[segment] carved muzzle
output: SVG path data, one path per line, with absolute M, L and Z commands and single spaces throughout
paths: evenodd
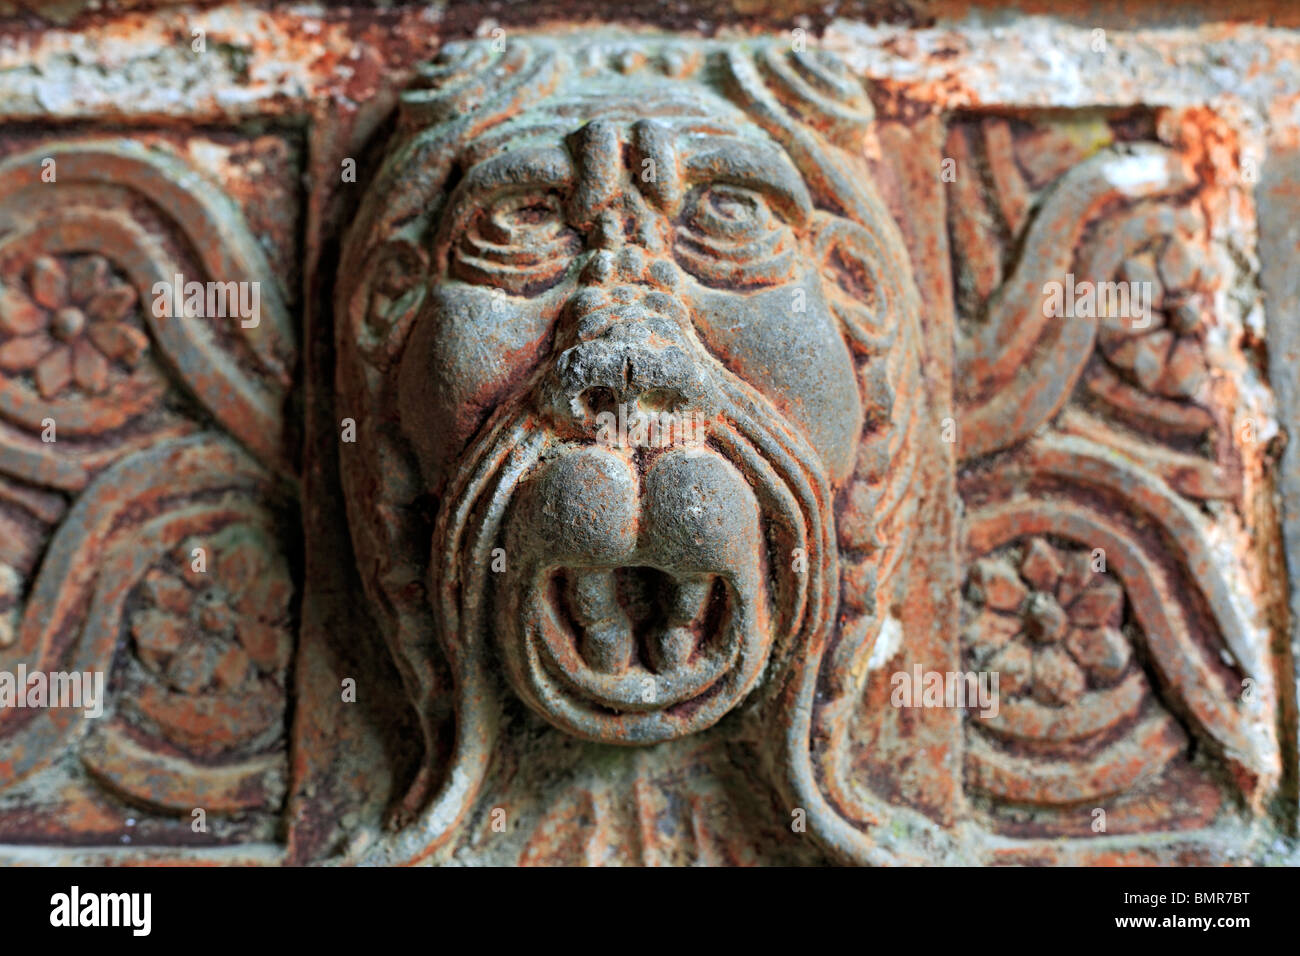
M 508 560 L 503 572 L 489 576 L 491 622 L 508 678 L 525 701 L 554 724 L 581 737 L 615 743 L 651 743 L 681 736 L 714 724 L 754 687 L 772 652 L 775 633 L 794 634 L 805 605 L 806 579 L 780 557 L 808 547 L 803 531 L 817 505 L 779 473 L 792 459 L 782 448 L 790 430 L 765 427 L 751 412 L 757 406 L 777 421 L 773 407 L 708 357 L 691 330 L 688 308 L 674 295 L 646 283 L 614 281 L 584 284 L 564 307 L 555 358 L 539 380 L 537 401 L 550 436 L 504 510 L 501 538 Z

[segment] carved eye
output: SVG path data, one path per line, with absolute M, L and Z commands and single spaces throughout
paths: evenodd
M 581 247 L 580 235 L 567 225 L 560 198 L 557 194 L 531 191 L 506 194 L 473 213 L 453 248 L 451 272 L 464 281 L 500 288 L 510 295 L 533 296 L 545 291 L 558 282 Z
M 791 228 L 774 214 L 765 197 L 757 191 L 729 184 L 712 184 L 697 188 L 688 198 L 678 227 L 674 251 L 678 262 L 706 286 L 748 289 L 784 282 L 791 276 L 795 259 L 794 237 Z

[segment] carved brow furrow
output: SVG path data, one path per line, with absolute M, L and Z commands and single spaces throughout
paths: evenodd
M 554 142 L 561 141 L 571 130 L 571 124 L 558 122 L 542 122 L 523 125 L 506 125 L 496 127 L 483 134 L 462 152 L 462 162 L 468 168 L 489 160 L 496 156 L 522 149 L 554 149 Z

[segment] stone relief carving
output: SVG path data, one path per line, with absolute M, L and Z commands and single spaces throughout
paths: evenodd
M 184 147 L 86 134 L 5 151 L 0 163 L 0 670 L 103 672 L 106 713 L 0 707 L 0 843 L 124 844 L 127 858 L 199 858 L 212 847 L 242 847 L 253 862 L 686 864 L 1223 861 L 1247 850 L 1287 774 L 1286 685 L 1277 672 L 1262 593 L 1273 414 L 1260 380 L 1253 252 L 1240 238 L 1247 207 L 1226 122 L 1204 110 L 960 113 L 916 118 L 830 52 L 775 39 L 716 40 L 609 32 L 450 42 L 413 70 L 334 236 L 327 218 L 301 304 L 287 273 L 298 225 L 283 185 L 284 235 Z M 157 286 L 179 278 L 261 285 L 259 323 L 159 313 Z M 929 702 L 926 679 L 996 674 L 995 701 Z M 368 667 L 312 656 L 336 621 Z M 305 573 L 309 551 L 351 589 Z M 958 175 L 915 185 L 941 157 Z M 329 419 L 327 443 L 313 442 L 312 415 Z M 916 703 L 895 698 L 915 673 Z
M 1252 401 L 1240 305 L 1227 295 L 1241 258 L 1223 253 L 1232 237 L 1212 236 L 1212 217 L 1224 218 L 1230 197 L 1207 170 L 1205 118 L 1160 116 L 1135 124 L 1091 119 L 1089 132 L 989 119 L 955 125 L 948 143 L 959 155 L 981 150 L 994 191 L 966 181 L 949 213 L 965 305 L 961 344 L 967 407 L 962 452 L 969 460 L 1021 444 L 988 464 L 968 465 L 961 484 L 967 508 L 966 654 L 1003 674 L 1003 707 L 995 721 L 967 720 L 966 784 L 1004 833 L 1088 833 L 1087 817 L 1054 809 L 1111 800 L 1110 830 L 1187 829 L 1208 824 L 1236 789 L 1253 807 L 1276 783 L 1282 765 L 1270 719 L 1275 693 L 1259 624 L 1241 604 L 1250 556 L 1244 488 L 1260 470 L 1258 431 L 1271 425 L 1267 411 Z M 1053 281 L 1079 289 L 1064 320 L 1048 315 L 1042 301 Z M 1020 260 L 1006 270 L 998 247 L 1008 240 L 1025 244 Z M 1139 308 L 1117 302 L 1114 290 L 1144 290 L 1151 298 Z M 1044 139 L 1058 143 L 1054 164 L 1043 160 Z
M 451 47 L 421 73 L 422 86 L 404 96 L 398 137 L 347 241 L 339 299 L 339 392 L 357 398 L 357 454 L 343 454 L 343 478 L 365 583 L 422 718 L 430 761 L 438 754 L 436 718 L 454 693 L 457 744 L 448 766 L 429 765 L 407 806 L 439 788 L 416 833 L 432 848 L 470 808 L 496 743 L 501 675 L 530 709 L 567 734 L 611 745 L 671 742 L 709 728 L 741 704 L 769 725 L 782 787 L 810 787 L 808 707 L 828 648 L 850 670 L 891 613 L 893 582 L 904 573 L 916 409 L 918 303 L 901 240 L 862 168 L 840 145 L 864 134 L 873 112 L 863 90 L 831 59 L 776 47 L 605 41 L 587 45 L 536 39 L 495 52 L 488 42 Z M 690 441 L 601 435 L 605 423 L 692 422 Z
M 264 253 L 251 236 L 237 207 L 177 156 L 129 142 L 89 139 L 48 145 L 4 159 L 0 200 L 0 465 L 5 538 L 0 550 L 7 604 L 0 659 L 7 674 L 99 675 L 106 685 L 94 720 L 78 708 L 5 706 L 0 712 L 0 825 L 9 843 L 29 838 L 184 843 L 195 807 L 213 815 L 211 831 L 225 840 L 271 835 L 286 787 L 286 706 L 296 586 L 285 555 L 296 548 L 291 495 L 275 474 L 288 472 L 282 410 L 292 382 L 297 335 Z M 158 284 L 174 286 L 178 276 L 224 283 L 259 282 L 263 294 L 256 326 L 160 309 Z

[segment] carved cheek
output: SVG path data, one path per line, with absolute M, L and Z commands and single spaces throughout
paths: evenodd
M 820 292 L 820 283 L 815 277 L 807 277 L 776 288 L 746 295 L 702 289 L 695 297 L 698 327 L 707 346 L 730 370 L 759 390 L 788 420 L 799 426 L 821 456 L 831 480 L 837 484 L 849 476 L 864 420 L 850 353 Z
M 468 441 L 494 409 L 521 388 L 547 349 L 555 309 L 550 298 L 530 300 L 494 295 L 491 289 L 457 285 L 433 288 L 414 329 L 400 367 L 398 383 L 402 428 L 417 451 L 428 486 L 438 488 Z

